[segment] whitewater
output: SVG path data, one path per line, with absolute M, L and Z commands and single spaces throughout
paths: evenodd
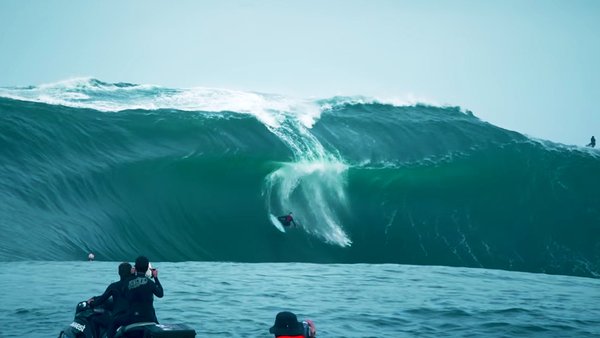
M 42 300 L 38 305 L 20 293 L 0 297 L 1 322 L 41 321 L 24 334 L 16 329 L 0 329 L 0 336 L 44 337 L 68 323 L 75 303 L 98 293 L 114 278 L 118 261 L 131 261 L 141 253 L 166 268 L 164 316 L 172 321 L 182 318 L 204 334 L 235 337 L 250 329 L 250 336 L 269 336 L 264 328 L 287 302 L 299 313 L 319 317 L 328 337 L 373 337 L 458 335 L 463 336 L 585 336 L 598 334 L 590 300 L 598 300 L 596 276 L 600 273 L 600 180 L 594 178 L 600 170 L 599 151 L 537 139 L 487 123 L 465 108 L 362 97 L 299 99 L 280 95 L 209 88 L 169 88 L 156 85 L 110 83 L 88 78 L 34 86 L 0 88 L 0 271 L 4 290 L 18 289 L 24 282 L 17 273 L 30 266 L 53 271 L 33 279 Z M 222 282 L 208 285 L 208 290 L 227 289 L 225 297 L 248 297 L 248 303 L 208 301 L 215 313 L 192 303 L 191 294 L 207 298 L 206 270 Z M 258 304 L 250 313 L 257 321 L 223 330 L 204 322 L 224 319 L 222 312 L 233 312 L 243 322 L 244 311 L 230 308 Z M 299 226 L 281 233 L 271 219 L 292 211 Z M 298 289 L 293 280 L 269 287 L 278 270 L 298 277 Z M 355 279 L 364 289 L 348 292 L 346 281 Z M 92 251 L 101 262 L 80 262 Z M 528 298 L 529 284 L 536 283 L 536 297 Z M 345 307 L 337 316 L 330 303 Z M 418 305 L 406 303 L 407 297 L 421 300 Z M 465 283 L 473 287 L 457 290 L 454 286 Z M 383 291 L 389 298 L 377 299 Z M 287 294 L 291 286 L 299 292 Z

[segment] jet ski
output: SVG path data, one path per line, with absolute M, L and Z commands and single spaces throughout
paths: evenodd
M 108 306 L 104 307 L 92 307 L 91 304 L 86 301 L 82 301 L 77 304 L 75 312 L 75 316 L 72 323 L 60 332 L 58 338 L 98 338 L 105 337 L 108 323 L 111 313 Z
M 107 327 L 111 317 L 110 307 L 110 303 L 106 306 L 93 307 L 87 301 L 83 301 L 77 304 L 73 321 L 59 333 L 58 338 L 105 338 L 107 333 Z M 177 338 L 192 338 L 196 336 L 195 330 L 184 324 L 159 324 L 152 322 L 144 322 L 140 323 L 135 323 L 119 328 L 116 333 L 115 338 L 150 338 L 154 337 Z

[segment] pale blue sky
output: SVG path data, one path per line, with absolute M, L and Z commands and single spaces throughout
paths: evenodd
M 28 85 L 54 82 L 74 77 L 89 76 L 110 82 L 148 83 L 174 87 L 214 87 L 284 94 L 299 97 L 326 97 L 336 95 L 360 95 L 404 98 L 411 95 L 441 104 L 459 105 L 491 123 L 537 137 L 568 144 L 586 144 L 592 134 L 600 138 L 600 113 L 596 101 L 600 96 L 600 1 L 415 1 L 132 1 L 91 1 L 1 0 L 0 5 L 0 86 Z

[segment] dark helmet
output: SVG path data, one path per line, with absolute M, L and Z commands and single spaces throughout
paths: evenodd
M 277 336 L 282 335 L 288 335 L 293 336 L 300 335 L 304 335 L 305 331 L 302 323 L 297 321 L 297 317 L 294 313 L 287 311 L 277 313 L 274 325 L 269 329 L 269 332 Z

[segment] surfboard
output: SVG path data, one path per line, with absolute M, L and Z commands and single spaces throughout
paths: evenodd
M 285 230 L 283 226 L 279 220 L 278 221 L 277 217 L 272 214 L 269 214 L 269 217 L 272 224 L 280 231 L 284 233 L 285 233 Z

